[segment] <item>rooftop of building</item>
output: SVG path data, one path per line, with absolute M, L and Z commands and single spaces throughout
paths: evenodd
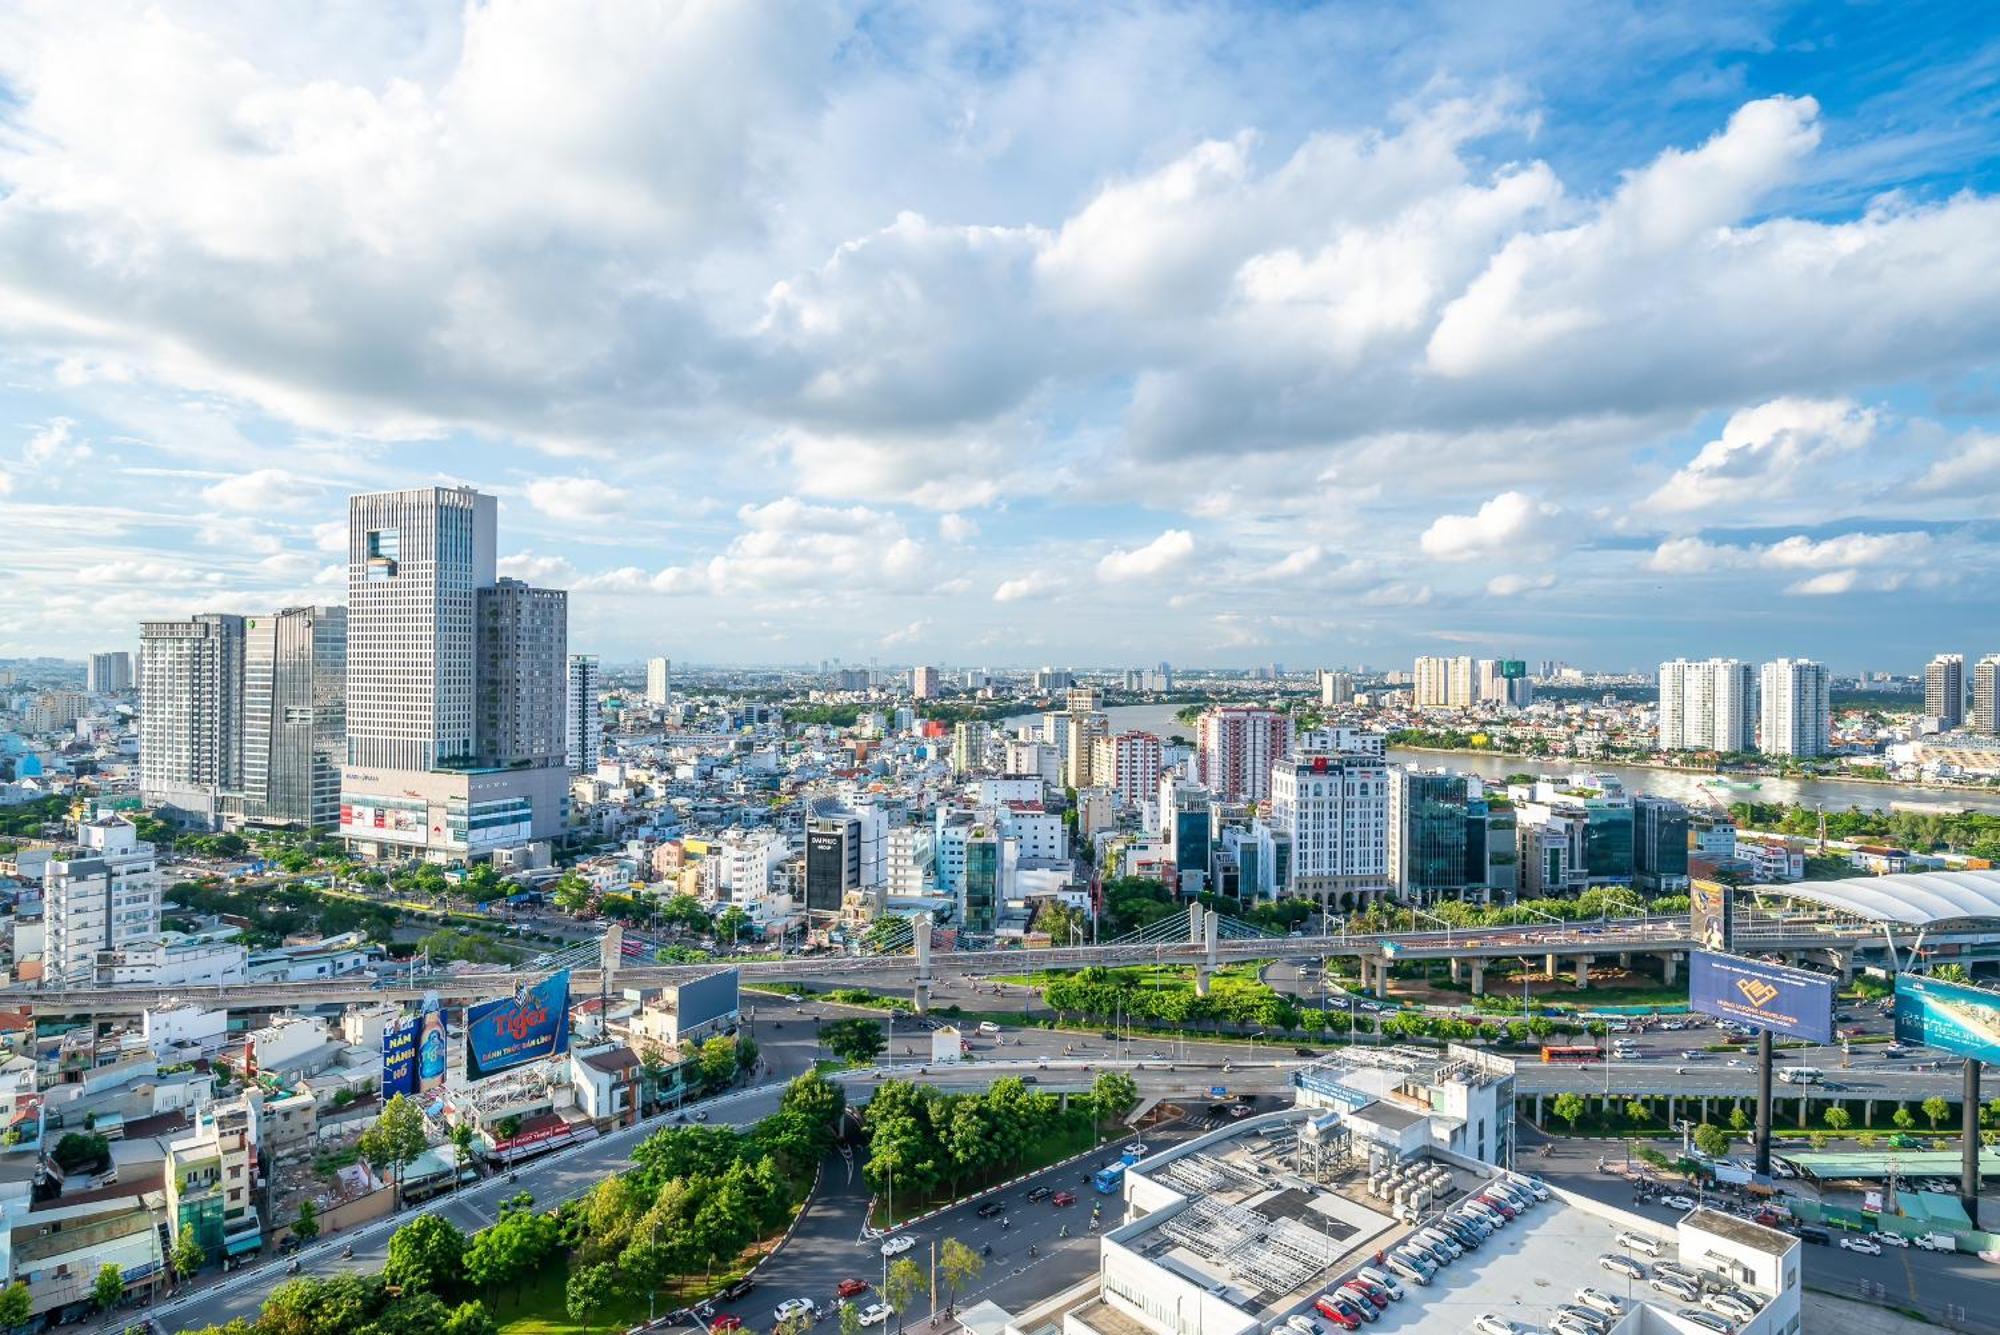
M 1701 1207 L 1681 1219 L 1682 1224 L 1699 1228 L 1740 1246 L 1753 1249 L 1774 1257 L 1781 1256 L 1799 1244 L 1794 1236 L 1721 1211 Z

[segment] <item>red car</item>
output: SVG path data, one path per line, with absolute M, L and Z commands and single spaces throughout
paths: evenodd
M 1058 1191 L 1051 1198 L 1051 1204 L 1058 1207 L 1075 1205 L 1077 1197 L 1073 1193 L 1066 1191 Z
M 741 1330 L 743 1325 L 741 1318 L 730 1314 L 723 1314 L 715 1318 L 709 1327 L 710 1335 L 727 1335 L 727 1333 Z
M 1337 1303 L 1326 1297 L 1322 1297 L 1314 1303 L 1315 1309 L 1320 1315 L 1347 1330 L 1358 1330 L 1364 1323 L 1343 1304 Z
M 866 1292 L 869 1287 L 867 1283 L 856 1278 L 848 1278 L 842 1280 L 837 1286 L 836 1294 L 840 1298 L 849 1298 Z

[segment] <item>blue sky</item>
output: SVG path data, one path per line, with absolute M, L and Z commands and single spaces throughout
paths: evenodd
M 616 660 L 657 652 L 708 663 L 857 659 L 954 663 L 1378 663 L 1454 648 L 1627 667 L 1677 654 L 1816 655 L 1842 668 L 1909 668 L 1937 650 L 1990 653 L 2000 469 L 2000 203 L 1995 202 L 2000 19 L 1974 5 L 1466 5 L 527 3 L 337 6 L 243 3 L 0 4 L 0 571 L 0 656 L 130 644 L 142 617 L 340 599 L 336 543 L 348 491 L 457 480 L 500 495 L 506 569 L 572 591 L 572 644 Z

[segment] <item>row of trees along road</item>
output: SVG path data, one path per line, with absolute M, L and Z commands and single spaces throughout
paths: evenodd
M 1096 1139 L 1093 1133 L 1124 1115 L 1137 1101 L 1137 1085 L 1123 1072 L 1100 1073 L 1089 1094 L 1071 1097 L 1067 1110 L 1056 1094 L 1032 1090 L 1016 1077 L 999 1078 L 986 1093 L 946 1094 L 931 1086 L 891 1080 L 879 1086 L 862 1119 L 870 1144 L 864 1172 L 870 1184 L 882 1195 L 917 1206 L 958 1197 L 966 1190 L 1009 1176 L 1085 1148 Z
M 518 1307 L 554 1265 L 564 1267 L 563 1307 L 570 1319 L 591 1330 L 657 1298 L 669 1309 L 719 1287 L 748 1248 L 782 1231 L 809 1193 L 819 1162 L 832 1146 L 845 1108 L 844 1091 L 812 1072 L 791 1082 L 777 1112 L 745 1131 L 715 1124 L 662 1128 L 633 1149 L 631 1170 L 603 1180 L 583 1197 L 544 1214 L 524 1192 L 504 1202 L 495 1225 L 470 1236 L 436 1214 L 419 1216 L 393 1234 L 382 1274 L 293 1279 L 275 1290 L 254 1323 L 236 1320 L 200 1335 L 495 1335 L 494 1313 Z

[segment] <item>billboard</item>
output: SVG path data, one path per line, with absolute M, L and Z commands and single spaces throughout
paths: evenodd
M 1761 961 L 1697 950 L 1690 953 L 1690 1005 L 1698 1012 L 1780 1034 L 1826 1043 L 1832 1041 L 1832 1012 L 1836 980 L 1830 976 Z
M 739 970 L 728 969 L 673 988 L 677 1032 L 684 1034 L 698 1027 L 737 1013 L 739 1009 Z
M 566 1053 L 569 1043 L 569 971 L 563 970 L 509 998 L 482 1003 L 468 1008 L 466 1023 L 467 1051 L 466 1075 L 469 1080 L 481 1079 L 526 1063 Z
M 385 1024 L 382 1035 L 382 1067 L 381 1097 L 386 1100 L 399 1094 L 410 1096 L 417 1092 L 417 1052 L 419 1016 L 401 1016 Z
M 1900 1041 L 1933 1047 L 1993 1064 L 2000 1064 L 2000 993 L 1902 972 L 1895 983 L 1895 1037 Z
M 1692 937 L 1707 950 L 1728 952 L 1733 946 L 1732 929 L 1733 891 L 1731 887 L 1713 881 L 1694 879 L 1690 886 L 1690 916 Z
M 447 1037 L 445 1024 L 438 998 L 435 994 L 427 994 L 418 1021 L 417 1090 L 425 1095 L 441 1088 L 445 1081 L 447 1062 Z

